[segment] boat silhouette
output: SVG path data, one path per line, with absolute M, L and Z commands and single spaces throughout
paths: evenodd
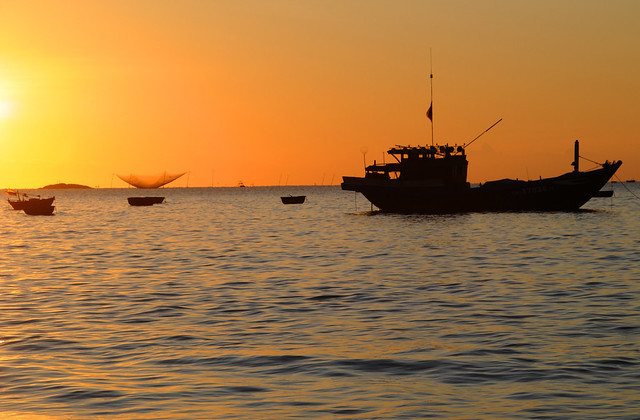
M 20 194 L 18 191 L 8 190 L 7 194 L 17 197 L 14 199 L 9 198 L 8 202 L 14 210 L 21 210 L 30 215 L 52 215 L 56 207 L 52 204 L 56 196 L 42 198 L 38 195 L 33 196 L 28 194 Z
M 132 206 L 149 206 L 162 203 L 166 198 L 162 196 L 146 196 L 142 197 L 127 197 L 128 203 Z
M 426 114 L 431 123 L 431 146 L 396 146 L 387 151 L 397 162 L 370 165 L 365 167 L 365 177 L 344 176 L 340 187 L 344 190 L 360 192 L 374 205 L 384 212 L 423 213 L 444 213 L 482 211 L 570 211 L 577 210 L 593 197 L 607 195 L 599 192 L 621 165 L 622 161 L 606 162 L 597 169 L 584 172 L 579 171 L 579 141 L 575 140 L 573 170 L 560 176 L 530 181 L 505 179 L 487 182 L 478 186 L 471 186 L 467 179 L 468 160 L 464 149 L 503 120 L 499 120 L 464 146 L 434 145 L 433 124 L 433 99 Z M 433 97 L 433 72 L 430 76 L 431 93 Z
M 621 161 L 605 162 L 600 168 L 584 172 L 579 170 L 579 142 L 575 140 L 574 170 L 556 177 L 527 181 L 508 179 L 496 180 L 472 187 L 466 178 L 468 162 L 464 147 L 437 146 L 421 147 L 397 146 L 387 152 L 397 160 L 393 163 L 375 164 L 365 167 L 365 177 L 354 177 L 344 176 L 341 186 L 343 190 L 360 192 L 374 205 L 384 212 L 417 213 L 439 213 L 501 211 L 576 211 L 593 197 L 602 196 L 600 190 L 609 180 L 621 165 Z
M 302 195 L 303 196 L 296 196 L 291 195 L 287 196 L 281 196 L 281 200 L 283 204 L 302 204 L 306 200 L 306 196 Z

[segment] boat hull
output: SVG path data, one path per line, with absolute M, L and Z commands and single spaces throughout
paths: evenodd
M 282 195 L 281 200 L 283 204 L 302 204 L 306 200 L 306 196 L 283 196 Z
M 16 210 L 23 210 L 27 207 L 37 207 L 41 206 L 44 207 L 51 206 L 55 198 L 56 197 L 42 198 L 37 198 L 28 198 L 27 199 L 21 198 L 15 200 L 7 199 L 12 208 Z
M 47 205 L 26 206 L 22 209 L 26 215 L 53 215 L 55 208 L 55 206 L 47 204 Z
M 127 199 L 129 204 L 132 206 L 150 206 L 154 204 L 159 204 L 163 202 L 165 198 L 163 197 L 128 197 Z
M 425 186 L 418 183 L 404 183 L 400 180 L 385 180 L 351 177 L 343 177 L 342 189 L 360 192 L 373 204 L 384 212 L 411 213 L 444 213 L 498 211 L 576 211 L 598 193 L 623 162 L 619 161 L 611 164 L 605 164 L 602 168 L 586 172 L 572 172 L 553 178 L 549 178 L 532 181 L 504 180 L 488 182 L 477 187 L 463 186 L 458 187 L 432 186 Z

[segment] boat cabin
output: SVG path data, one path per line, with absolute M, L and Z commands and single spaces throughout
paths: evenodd
M 446 145 L 444 146 L 420 146 L 416 147 L 406 146 L 397 146 L 390 149 L 386 152 L 395 158 L 396 162 L 380 164 L 375 163 L 365 168 L 366 172 L 365 178 L 382 179 L 397 179 L 401 181 L 431 181 L 435 184 L 450 187 L 464 187 L 469 185 L 466 180 L 468 163 L 464 148 L 460 146 L 454 147 Z

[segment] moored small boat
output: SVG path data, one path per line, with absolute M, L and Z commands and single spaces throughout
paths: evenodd
M 56 207 L 52 205 L 45 205 L 39 204 L 37 205 L 28 205 L 23 208 L 24 213 L 28 215 L 52 215 Z
M 281 196 L 281 200 L 283 204 L 301 204 L 305 202 L 306 198 L 307 197 L 303 195 L 301 196 L 296 196 L 290 195 L 288 196 Z
M 128 203 L 132 206 L 150 206 L 154 204 L 159 204 L 164 201 L 165 197 L 153 196 L 149 196 L 145 197 L 127 197 Z
M 41 198 L 39 195 L 35 196 L 31 196 L 27 194 L 21 194 L 10 189 L 7 194 L 17 197 L 17 199 L 8 199 L 8 202 L 14 210 L 23 210 L 26 214 L 33 215 L 48 215 L 53 214 L 54 209 L 53 202 L 55 200 L 55 196 L 45 198 Z

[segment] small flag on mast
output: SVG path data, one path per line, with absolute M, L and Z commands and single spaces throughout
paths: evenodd
M 426 116 L 432 121 L 433 121 L 432 118 L 432 103 L 431 103 L 429 108 L 427 112 L 426 111 Z

